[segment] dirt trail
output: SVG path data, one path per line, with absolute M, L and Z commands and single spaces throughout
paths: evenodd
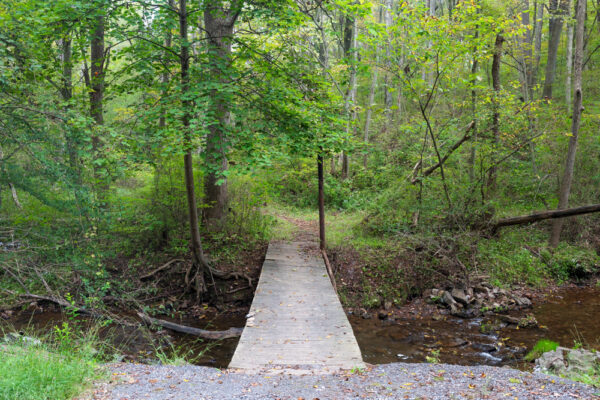
M 293 241 L 303 242 L 301 241 L 310 242 L 318 242 L 318 220 L 306 220 L 292 217 L 281 214 L 273 214 L 278 218 L 282 219 L 292 224 L 296 227 L 296 231 L 294 232 Z

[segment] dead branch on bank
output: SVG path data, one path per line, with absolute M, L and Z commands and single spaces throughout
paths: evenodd
M 143 322 L 150 326 L 155 325 L 178 332 L 197 336 L 206 339 L 226 339 L 240 336 L 242 334 L 243 328 L 230 328 L 224 331 L 212 331 L 186 326 L 163 320 L 153 318 L 139 311 L 137 314 Z
M 141 282 L 149 279 L 159 272 L 160 272 L 166 269 L 176 262 L 182 262 L 185 260 L 177 258 L 171 260 L 159 267 L 155 269 L 147 274 L 140 277 Z

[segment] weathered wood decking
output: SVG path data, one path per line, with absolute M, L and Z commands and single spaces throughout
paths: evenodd
M 325 372 L 364 366 L 359 348 L 350 325 L 327 274 L 322 257 L 312 256 L 302 249 L 309 244 L 300 242 L 293 243 L 271 243 L 269 247 L 246 325 L 229 367 L 249 370 L 270 369 L 293 369 Z

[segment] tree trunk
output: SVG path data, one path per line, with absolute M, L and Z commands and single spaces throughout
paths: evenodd
M 563 23 L 564 12 L 568 9 L 568 0 L 550 0 L 549 7 L 550 16 L 549 23 L 549 30 L 548 51 L 546 69 L 546 73 L 543 91 L 543 98 L 548 99 L 552 99 L 552 89 L 555 76 L 557 55 Z
M 504 38 L 500 32 L 496 36 L 494 50 L 491 72 L 494 93 L 492 101 L 493 114 L 491 127 L 494 141 L 495 153 L 499 144 L 499 132 L 500 124 L 499 120 L 500 112 L 500 107 L 498 101 L 498 97 L 501 89 L 500 76 L 500 68 Z M 489 173 L 488 188 L 493 191 L 496 187 L 497 173 L 497 168 L 495 165 L 490 168 Z
M 103 113 L 103 104 L 105 84 L 105 42 L 104 38 L 105 34 L 105 18 L 102 14 L 95 16 L 90 47 L 91 53 L 90 64 L 90 115 L 95 123 L 91 140 L 94 163 L 94 175 L 98 201 L 100 208 L 105 207 L 105 193 L 108 188 L 108 182 L 106 166 L 102 159 L 102 141 L 100 127 L 104 124 Z
M 163 93 L 164 98 L 167 94 L 167 85 L 169 82 L 169 72 L 166 68 L 161 76 L 161 82 L 164 86 Z M 164 46 L 168 49 L 172 46 L 172 32 L 170 28 L 167 28 L 165 34 Z M 164 108 L 160 115 L 159 122 L 159 127 L 161 130 L 166 127 L 166 121 L 165 112 Z M 167 59 L 169 55 L 166 50 L 163 54 L 164 60 L 163 64 L 168 65 Z M 168 4 L 171 9 L 175 9 L 175 0 L 168 0 Z
M 476 158 L 478 134 L 477 125 L 477 94 L 476 90 L 477 78 L 476 74 L 478 73 L 479 63 L 474 51 L 474 54 L 471 69 L 472 80 L 470 81 L 471 85 L 471 112 L 473 120 L 473 139 L 470 150 L 468 162 L 469 168 L 469 176 L 470 182 L 475 182 L 475 162 Z M 479 38 L 479 30 L 477 26 L 473 37 Z
M 357 84 L 356 79 L 357 58 L 356 49 L 356 18 L 353 16 L 347 16 L 345 20 L 344 33 L 344 55 L 350 63 L 350 73 L 345 104 L 345 110 L 348 118 L 346 134 L 348 138 L 355 128 L 356 118 L 356 112 L 355 108 Z M 349 178 L 349 160 L 347 152 L 345 150 L 342 154 L 342 167 L 341 176 L 343 180 Z
M 522 19 L 522 24 L 524 28 L 524 34 L 520 37 L 521 51 L 521 55 L 520 59 L 522 87 L 523 96 L 527 102 L 533 99 L 532 73 L 533 75 L 533 39 L 530 12 L 530 7 L 529 0 L 523 0 L 523 8 L 521 13 Z
M 538 74 L 541 55 L 542 31 L 543 26 L 544 6 L 543 4 L 536 0 L 534 6 L 535 17 L 533 37 L 534 45 L 534 55 L 533 53 L 534 61 L 532 75 L 531 87 L 534 88 L 537 84 L 537 78 Z
M 365 121 L 364 134 L 364 141 L 365 145 L 368 145 L 370 136 L 370 132 L 372 116 L 373 109 L 375 104 L 374 102 L 376 89 L 377 87 L 378 73 L 379 53 L 379 49 L 377 46 L 376 51 L 375 63 L 372 68 L 371 76 L 371 80 L 367 102 L 366 109 Z M 368 163 L 368 151 L 369 150 L 365 149 L 365 153 L 363 157 L 363 165 L 366 170 Z
M 391 69 L 391 52 L 390 33 L 389 31 L 393 23 L 392 13 L 394 2 L 394 0 L 386 0 L 383 6 L 383 15 L 382 15 L 386 30 L 387 43 L 385 49 L 385 65 L 386 65 L 384 77 L 384 112 L 387 117 L 388 124 L 392 124 L 393 116 L 392 109 L 393 103 L 392 90 L 391 92 L 392 80 L 389 72 Z M 387 130 L 387 125 L 385 129 Z
M 581 116 L 583 111 L 582 98 L 582 74 L 584 53 L 586 4 L 586 0 L 578 0 L 576 8 L 575 52 L 574 57 L 573 80 L 574 98 L 573 105 L 571 135 L 568 146 L 566 163 L 559 195 L 558 209 L 564 209 L 568 207 L 569 198 L 573 177 L 579 130 L 581 121 Z M 563 224 L 563 220 L 557 220 L 553 224 L 550 240 L 550 246 L 555 247 L 558 245 Z
M 547 211 L 531 214 L 530 215 L 507 218 L 499 220 L 492 226 L 492 233 L 496 233 L 500 227 L 528 224 L 548 219 L 557 219 L 591 213 L 600 212 L 600 204 L 595 204 L 593 205 L 585 206 L 567 209 Z
M 320 153 L 317 158 L 318 176 L 318 196 L 319 218 L 319 228 L 320 250 L 324 251 L 326 247 L 325 226 L 324 196 L 324 182 L 323 161 L 323 157 Z
M 70 108 L 69 102 L 71 101 L 73 88 L 72 81 L 73 64 L 72 59 L 72 40 L 69 34 L 61 40 L 62 57 L 62 83 L 60 92 L 63 100 L 66 104 L 67 112 Z M 77 185 L 81 185 L 81 171 L 78 153 L 78 147 L 76 138 L 68 127 L 67 128 L 65 139 L 67 152 L 70 168 L 74 177 L 74 181 Z
M 205 181 L 206 203 L 205 215 L 208 225 L 212 228 L 218 228 L 222 226 L 227 213 L 228 191 L 226 172 L 228 168 L 227 152 L 228 148 L 228 132 L 231 126 L 231 100 L 226 90 L 216 88 L 212 90 L 208 113 L 214 120 L 209 122 L 206 144 L 206 160 L 207 172 Z M 204 21 L 208 45 L 211 79 L 219 85 L 228 85 L 230 80 L 231 56 L 231 48 L 233 37 L 233 29 L 243 3 L 241 0 L 235 1 L 228 6 L 222 0 L 212 0 L 205 5 L 204 16 Z
M 574 29 L 573 24 L 569 22 L 567 26 L 566 61 L 565 93 L 565 101 L 568 109 L 568 113 L 572 111 L 572 77 L 573 55 L 573 41 Z M 570 15 L 570 9 L 569 12 Z
M 181 78 L 181 99 L 183 110 L 181 117 L 181 121 L 183 128 L 184 162 L 185 180 L 188 209 L 190 228 L 191 247 L 194 261 L 197 269 L 195 276 L 196 293 L 198 297 L 201 293 L 206 292 L 206 287 L 204 279 L 204 273 L 208 266 L 204 256 L 199 229 L 197 205 L 195 191 L 192 152 L 193 146 L 190 128 L 190 122 L 192 115 L 192 102 L 188 99 L 189 85 L 189 60 L 188 21 L 187 4 L 187 0 L 179 0 L 179 32 L 181 47 L 180 54 Z

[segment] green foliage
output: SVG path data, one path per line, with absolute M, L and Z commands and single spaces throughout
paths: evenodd
M 484 239 L 479 242 L 478 249 L 478 262 L 491 274 L 492 282 L 497 285 L 518 282 L 522 282 L 525 278 L 527 283 L 535 286 L 541 284 L 547 275 L 547 271 L 544 264 L 536 255 L 526 248 L 523 244 L 528 242 L 527 237 L 531 233 L 526 231 L 520 232 L 513 232 L 515 231 L 504 234 L 502 240 L 490 239 Z
M 556 350 L 559 346 L 559 343 L 549 340 L 545 339 L 541 339 L 535 344 L 533 348 L 523 359 L 530 362 L 540 357 L 543 353 Z
M 541 253 L 542 259 L 546 264 L 555 278 L 560 281 L 565 281 L 569 279 L 579 279 L 588 277 L 596 272 L 600 263 L 600 256 L 594 250 L 571 245 L 567 243 L 562 243 L 552 252 L 546 250 Z
M 68 400 L 81 393 L 91 385 L 93 381 L 103 377 L 103 373 L 99 370 L 96 358 L 97 352 L 94 347 L 97 341 L 93 335 L 76 337 L 71 327 L 67 324 L 57 329 L 56 333 L 45 338 L 43 344 L 33 345 L 26 342 L 17 342 L 13 344 L 0 344 L 0 399 L 5 400 L 21 399 L 26 400 Z
M 433 363 L 435 364 L 440 362 L 440 357 L 439 359 L 440 354 L 440 350 L 438 349 L 436 350 L 431 350 L 429 353 L 429 355 L 426 355 L 426 362 L 429 363 Z

